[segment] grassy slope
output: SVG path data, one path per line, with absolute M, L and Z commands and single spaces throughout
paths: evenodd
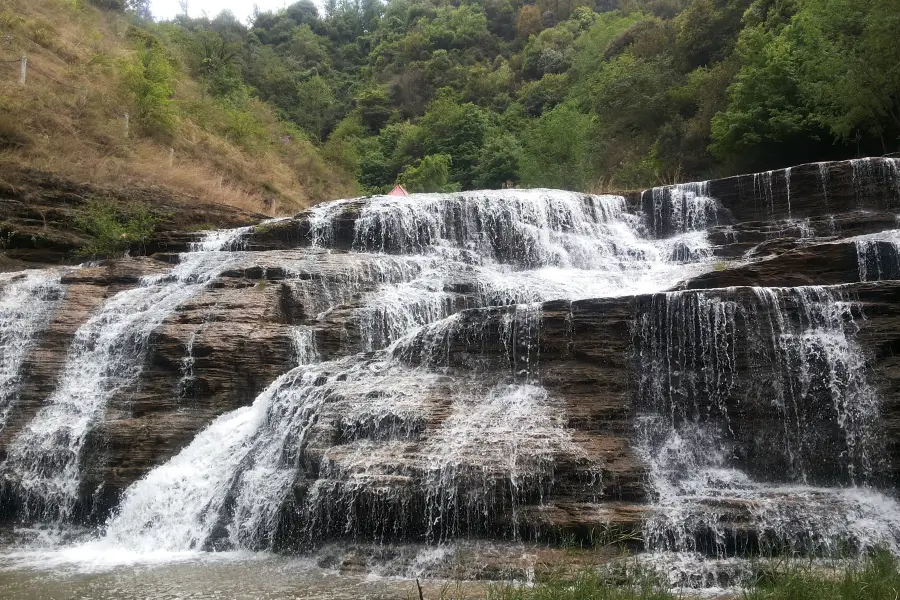
M 0 179 L 4 168 L 30 167 L 54 172 L 79 183 L 119 187 L 158 185 L 196 199 L 270 215 L 289 214 L 317 202 L 355 193 L 353 180 L 327 164 L 309 142 L 297 136 L 294 129 L 279 121 L 269 106 L 253 99 L 237 116 L 204 94 L 202 86 L 180 70 L 174 101 L 178 115 L 177 133 L 170 142 L 140 136 L 132 125 L 129 137 L 125 136 L 125 115 L 132 101 L 123 85 L 123 61 L 134 55 L 134 43 L 126 37 L 131 22 L 123 15 L 99 10 L 83 0 L 0 0 Z M 31 67 L 26 87 L 19 86 L 17 56 L 27 53 Z

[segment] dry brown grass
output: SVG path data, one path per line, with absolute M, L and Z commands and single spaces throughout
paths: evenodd
M 283 143 L 284 127 L 264 103 L 252 102 L 253 118 L 265 128 L 267 138 L 251 147 L 242 145 L 219 126 L 221 119 L 214 104 L 203 96 L 200 86 L 182 72 L 175 95 L 181 115 L 176 135 L 170 143 L 137 136 L 134 126 L 126 138 L 124 117 L 130 102 L 122 86 L 120 63 L 134 51 L 125 36 L 130 24 L 125 17 L 99 10 L 83 0 L 0 0 L 0 61 L 15 61 L 22 53 L 29 56 L 29 74 L 26 87 L 18 85 L 18 62 L 0 62 L 0 161 L 58 172 L 78 182 L 112 186 L 160 185 L 202 200 L 271 215 L 287 215 L 317 202 L 355 193 L 355 183 L 325 162 L 313 146 L 304 139 Z

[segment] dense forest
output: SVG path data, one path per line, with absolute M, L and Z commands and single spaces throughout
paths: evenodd
M 591 190 L 622 189 L 765 169 L 811 161 L 897 151 L 900 132 L 900 15 L 897 0 L 536 0 L 481 0 L 326 0 L 323 8 L 304 0 L 276 12 L 257 12 L 245 25 L 226 12 L 215 17 L 152 23 L 140 1 L 96 0 L 97 4 L 136 11 L 142 34 L 134 36 L 140 55 L 130 74 L 147 135 L 166 135 L 174 125 L 167 110 L 178 68 L 187 69 L 221 105 L 239 112 L 251 102 L 265 102 L 319 149 L 326 161 L 355 177 L 363 193 L 383 192 L 399 181 L 412 191 L 446 191 L 514 185 Z

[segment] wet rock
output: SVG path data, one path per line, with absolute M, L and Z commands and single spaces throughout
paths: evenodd
M 395 336 L 371 333 L 389 327 L 368 301 L 425 267 L 397 259 L 405 245 L 394 239 L 367 256 L 348 251 L 357 243 L 357 221 L 366 199 L 340 204 L 337 216 L 326 229 L 315 211 L 254 227 L 238 255 L 203 291 L 182 304 L 153 331 L 139 380 L 115 393 L 100 421 L 92 426 L 83 462 L 82 504 L 92 520 L 102 520 L 116 504 L 124 489 L 183 450 L 214 418 L 251 403 L 266 387 L 297 364 L 297 330 L 311 335 L 318 358 L 337 361 L 354 355 L 362 372 L 340 372 L 342 362 L 310 384 L 329 392 L 296 457 L 298 474 L 278 515 L 277 547 L 295 551 L 334 538 L 438 541 L 456 534 L 558 541 L 573 535 L 581 541 L 612 530 L 633 541 L 649 516 L 648 463 L 635 444 L 639 380 L 644 373 L 636 356 L 637 318 L 652 313 L 658 295 L 545 302 L 538 307 L 493 306 L 477 308 L 478 282 L 465 271 L 443 283 L 444 313 L 457 315 L 379 353 Z M 871 258 L 849 237 L 891 230 L 900 200 L 878 162 L 799 166 L 787 171 L 708 182 L 707 192 L 719 201 L 708 228 L 712 254 L 724 262 L 682 283 L 680 290 L 700 290 L 713 301 L 759 307 L 757 294 L 747 286 L 787 287 L 841 284 L 873 381 L 883 400 L 880 418 L 888 460 L 882 481 L 900 481 L 900 288 L 889 241 L 875 241 Z M 430 441 L 452 429 L 461 392 L 485 395 L 504 386 L 538 385 L 547 394 L 539 399 L 549 425 L 528 440 L 546 451 L 518 488 L 495 460 L 453 490 L 461 499 L 483 492 L 488 501 L 452 510 L 454 521 L 429 532 L 428 507 L 435 502 L 434 481 L 446 469 L 471 469 L 465 461 L 441 463 Z M 62 278 L 68 289 L 53 321 L 27 358 L 19 405 L 0 435 L 0 457 L 52 393 L 76 330 L 108 298 L 172 267 L 192 236 L 173 231 L 152 243 L 153 257 L 116 260 L 69 272 Z M 735 462 L 753 474 L 784 468 L 755 440 L 760 431 L 782 427 L 765 401 L 745 401 L 756 363 L 748 346 L 734 347 L 728 373 L 739 385 L 721 400 L 732 414 Z M 84 202 L 75 188 L 57 195 L 41 191 L 35 205 L 21 193 L 6 200 L 19 232 L 45 227 L 36 206 L 58 206 L 47 218 L 58 225 L 52 244 L 30 247 L 18 238 L 9 254 L 23 260 L 56 261 L 85 241 L 65 227 L 67 205 Z M 746 506 L 732 499 L 716 506 L 731 523 L 732 546 L 752 542 Z M 629 199 L 661 219 L 648 225 L 663 235 L 671 230 L 672 213 L 654 211 L 652 191 Z M 389 411 L 367 413 L 358 407 L 377 406 L 404 376 L 410 391 Z M 505 441 L 495 427 L 474 435 L 476 452 L 488 455 Z M 530 265 L 531 250 L 522 245 L 497 256 L 512 268 Z M 840 448 L 840 432 L 830 426 L 811 427 L 822 447 Z M 799 320 L 804 307 L 785 300 L 787 320 Z M 378 365 L 395 357 L 404 370 L 380 374 Z M 695 374 L 687 363 L 671 374 L 680 384 Z M 886 282 L 861 282 L 861 255 L 865 267 Z M 736 319 L 732 334 L 744 335 L 757 324 Z M 824 482 L 837 476 L 824 466 L 811 474 Z M 780 316 L 760 309 L 755 318 L 772 323 Z M 209 547 L 225 543 L 221 526 Z M 503 231 L 489 237 L 494 251 Z M 690 334 L 698 327 L 686 322 L 681 330 Z M 310 516 L 320 529 L 310 537 Z M 474 414 L 482 406 L 462 403 Z M 711 398 L 697 403 L 711 411 Z M 328 250 L 309 247 L 320 241 Z

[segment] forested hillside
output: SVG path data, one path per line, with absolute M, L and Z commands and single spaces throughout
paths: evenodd
M 900 131 L 900 8 L 895 0 L 571 0 L 449 2 L 438 0 L 327 0 L 323 10 L 304 0 L 276 13 L 261 13 L 247 27 L 224 14 L 210 21 L 181 18 L 152 30 L 167 43 L 193 48 L 189 62 L 214 95 L 241 102 L 248 92 L 275 106 L 283 118 L 296 124 L 321 146 L 326 157 L 355 175 L 364 191 L 383 191 L 398 181 L 417 191 L 500 186 L 506 183 L 579 189 L 625 188 L 897 150 Z
M 303 0 L 276 12 L 258 13 L 246 24 L 225 13 L 212 18 L 151 22 L 145 0 L 92 0 L 105 9 L 126 13 L 133 24 L 120 36 L 130 48 L 125 63 L 98 53 L 93 69 L 122 68 L 124 98 L 138 116 L 139 135 L 160 141 L 211 132 L 243 152 L 258 156 L 301 146 L 306 165 L 287 160 L 288 168 L 315 174 L 312 198 L 350 190 L 349 186 L 320 183 L 326 170 L 336 182 L 356 181 L 361 193 L 381 192 L 400 182 L 415 191 L 494 188 L 509 184 L 588 190 L 623 189 L 765 169 L 811 161 L 896 152 L 900 133 L 900 12 L 896 0 L 536 0 L 481 0 L 474 2 L 434 0 L 325 0 L 324 6 Z M 39 0 L 73 12 L 80 0 Z

